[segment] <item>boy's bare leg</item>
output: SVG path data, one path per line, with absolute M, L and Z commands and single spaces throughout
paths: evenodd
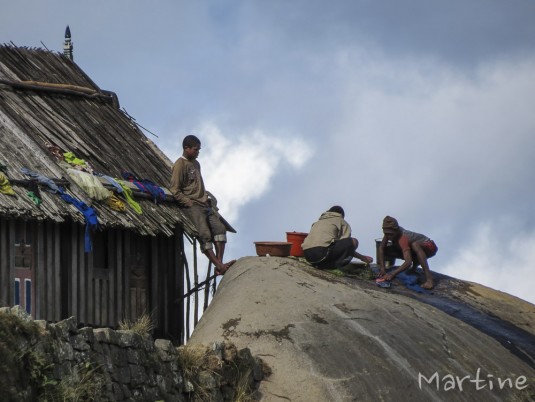
M 216 251 L 216 257 L 220 260 L 218 261 L 223 262 L 223 257 L 225 249 L 225 242 L 217 241 L 218 242 L 214 242 Z
M 233 260 L 227 263 L 225 263 L 221 262 L 213 251 L 212 249 L 204 250 L 204 254 L 208 257 L 209 261 L 213 263 L 215 267 L 216 274 L 223 275 L 228 269 L 232 265 L 237 261 Z
M 413 244 L 413 248 L 416 253 L 418 257 L 418 261 L 421 265 L 424 271 L 425 278 L 425 282 L 420 286 L 423 288 L 428 290 L 433 289 L 434 285 L 433 278 L 429 268 L 427 260 L 427 256 L 422 248 L 419 244 Z
M 433 279 L 428 266 L 427 261 L 424 263 L 426 264 L 422 263 L 422 268 L 423 268 L 426 279 L 426 280 L 421 286 L 422 288 L 430 290 L 431 289 L 433 289 L 434 285 Z

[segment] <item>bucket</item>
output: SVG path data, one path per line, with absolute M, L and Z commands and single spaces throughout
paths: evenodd
M 292 256 L 298 257 L 302 257 L 304 254 L 301 246 L 308 233 L 297 232 L 293 231 L 295 232 L 286 232 L 288 242 L 292 243 L 290 254 Z
M 396 258 L 389 253 L 390 249 L 392 249 L 392 242 L 388 239 L 387 246 L 385 252 L 385 254 L 389 254 L 384 256 L 384 262 L 386 267 L 388 268 L 394 266 L 396 261 Z M 380 239 L 375 239 L 376 245 L 376 260 L 378 263 L 379 259 L 379 247 L 382 241 L 382 238 L 378 238 Z

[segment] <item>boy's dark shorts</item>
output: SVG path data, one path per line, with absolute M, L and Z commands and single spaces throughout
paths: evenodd
M 328 247 L 315 247 L 304 250 L 304 257 L 309 263 L 318 268 L 324 269 L 341 267 L 347 264 L 347 261 L 353 257 L 355 252 L 355 247 L 352 238 L 344 238 L 346 239 L 336 240 Z
M 438 248 L 433 240 L 428 240 L 420 244 L 425 253 L 427 258 L 430 258 L 436 255 Z M 390 245 L 385 248 L 385 258 L 395 258 L 404 259 L 402 250 L 398 247 Z M 419 260 L 414 250 L 411 250 L 413 260 Z
M 188 217 L 195 227 L 197 229 L 202 252 L 213 248 L 213 241 L 225 242 L 227 241 L 226 234 L 226 229 L 223 224 L 208 206 L 201 206 L 195 203 L 192 207 L 182 208 L 182 212 Z

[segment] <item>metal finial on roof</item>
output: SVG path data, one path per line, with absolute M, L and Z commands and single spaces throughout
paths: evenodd
M 64 52 L 65 53 L 63 54 L 71 60 L 73 60 L 73 45 L 71 41 L 71 34 L 69 26 L 67 25 L 65 32 Z

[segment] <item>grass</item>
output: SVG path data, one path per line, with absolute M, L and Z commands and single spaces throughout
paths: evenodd
M 104 379 L 101 373 L 100 367 L 94 367 L 88 362 L 74 367 L 70 373 L 55 384 L 49 384 L 55 386 L 49 387 L 45 387 L 40 399 L 45 402 L 77 402 L 98 400 L 104 385 Z
M 200 345 L 187 345 L 178 348 L 178 361 L 182 369 L 184 377 L 189 381 L 192 382 L 203 366 L 206 362 L 209 351 L 207 347 Z
M 129 330 L 139 335 L 143 336 L 147 334 L 151 334 L 155 327 L 154 319 L 152 313 L 144 313 L 134 321 L 124 319 L 119 322 L 119 330 Z
M 52 341 L 34 321 L 22 318 L 18 315 L 10 313 L 0 313 L 0 377 L 0 387 L 2 394 L 2 400 L 37 400 L 46 402 L 85 401 L 92 401 L 96 399 L 103 384 L 99 369 L 93 367 L 88 363 L 75 367 L 70 374 L 58 381 L 53 378 L 53 363 L 48 353 L 52 347 Z
M 246 371 L 240 373 L 238 381 L 236 385 L 236 391 L 235 396 L 233 402 L 250 402 L 254 401 L 253 396 L 253 392 L 250 386 L 251 369 L 247 369 Z
M 211 401 L 211 395 L 208 389 L 202 389 L 198 381 L 198 374 L 202 371 L 208 371 L 217 376 L 222 376 L 223 372 L 221 370 L 223 362 L 213 354 L 209 348 L 203 345 L 186 345 L 178 348 L 179 354 L 179 363 L 185 379 L 193 385 L 195 392 L 194 400 L 199 401 Z M 250 402 L 254 401 L 254 391 L 251 386 L 252 384 L 252 368 L 241 364 L 231 363 L 233 368 L 229 371 L 223 369 L 226 373 L 222 379 L 234 389 L 232 402 Z

